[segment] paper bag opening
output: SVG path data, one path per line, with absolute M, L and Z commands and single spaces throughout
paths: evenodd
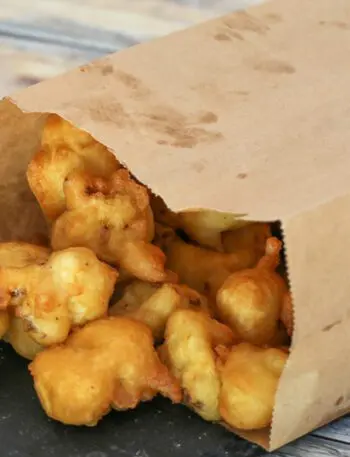
M 324 251 L 319 249 L 323 242 L 330 239 L 337 223 L 337 215 L 349 204 L 347 196 L 320 206 L 313 211 L 282 221 L 288 272 L 295 305 L 295 315 L 294 336 L 289 360 L 281 378 L 276 397 L 275 408 L 271 430 L 261 430 L 254 432 L 233 431 L 242 437 L 258 444 L 269 450 L 273 450 L 350 410 L 350 390 L 346 382 L 347 376 L 333 376 L 344 372 L 342 350 L 349 343 L 350 338 L 347 334 L 347 308 L 342 310 L 343 294 L 339 298 L 339 302 L 331 318 L 327 300 L 334 300 L 336 288 L 329 291 L 327 296 L 318 296 L 316 292 L 319 284 L 334 276 L 333 280 L 344 280 L 338 270 L 329 267 L 343 261 L 344 275 L 346 271 L 347 257 L 343 247 L 344 238 L 350 229 L 350 221 L 337 232 L 338 236 L 332 244 L 332 252 L 328 254 L 328 261 L 324 261 Z M 37 147 L 46 114 L 24 114 L 7 100 L 1 103 L 2 134 L 3 180 L 2 208 L 8 215 L 8 223 L 1 227 L 1 240 L 18 239 L 32 240 L 34 235 L 46 233 L 46 226 L 36 203 L 31 196 L 25 177 L 26 167 Z M 301 273 L 300 268 L 305 262 L 310 269 L 310 260 L 304 261 L 309 256 L 313 259 L 312 270 L 306 275 L 305 270 Z M 21 192 L 14 192 L 10 182 L 15 182 L 16 188 Z M 316 229 L 320 226 L 324 227 L 322 232 Z
M 0 208 L 8 214 L 8 223 L 0 228 L 0 241 L 21 240 L 33 242 L 39 235 L 43 236 L 47 235 L 47 226 L 37 202 L 33 197 L 26 180 L 26 168 L 32 157 L 38 149 L 42 130 L 48 113 L 24 113 L 8 100 L 3 100 L 0 104 L 0 116 L 2 128 L 2 141 L 0 145 L 1 154 L 4 159 L 8 159 L 11 164 L 16 166 L 13 177 L 6 174 L 7 166 L 3 171 L 3 196 L 0 201 Z M 231 429 L 224 423 L 223 425 L 243 437 L 259 444 L 267 449 L 269 448 L 269 430 L 264 429 L 254 432 L 245 432 Z M 16 190 L 14 193 L 12 187 L 7 184 L 15 177 Z M 9 204 L 14 211 L 9 212 L 7 208 Z M 20 225 L 18 221 L 19 214 L 21 221 Z M 14 156 L 16 160 L 12 163 Z

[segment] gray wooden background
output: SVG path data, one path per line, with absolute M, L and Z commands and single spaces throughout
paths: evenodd
M 30 0 L 0 0 L 0 96 L 4 96 L 19 88 L 25 87 L 58 74 L 92 59 L 137 43 L 157 37 L 227 12 L 259 2 L 256 0 Z M 350 417 L 346 417 L 272 454 L 276 456 L 333 456 L 350 457 Z

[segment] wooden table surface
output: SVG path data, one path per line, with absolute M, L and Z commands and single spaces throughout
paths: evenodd
M 173 31 L 221 14 L 256 3 L 259 0 L 38 0 L 34 1 L 22 0 L 0 0 L 0 57 L 1 61 L 0 84 L 0 96 L 6 95 L 17 89 L 56 75 L 92 59 L 154 37 L 164 35 Z M 330 456 L 350 457 L 350 417 L 346 417 L 272 454 L 276 456 L 302 456 L 311 455 L 323 457 Z

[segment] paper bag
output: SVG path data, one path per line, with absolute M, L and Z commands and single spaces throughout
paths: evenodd
M 172 210 L 207 208 L 244 214 L 248 220 L 282 221 L 287 257 L 287 264 L 295 309 L 295 330 L 290 357 L 279 384 L 271 429 L 242 435 L 272 450 L 350 411 L 350 365 L 346 355 L 350 347 L 350 156 L 350 4 L 348 0 L 278 0 L 241 12 L 232 14 L 166 37 L 122 51 L 25 90 L 2 101 L 0 107 L 1 151 L 0 176 L 1 239 L 29 238 L 45 230 L 45 224 L 25 181 L 26 166 L 37 146 L 45 113 L 56 113 L 91 133 L 96 139 L 107 145 L 138 179 L 162 196 Z

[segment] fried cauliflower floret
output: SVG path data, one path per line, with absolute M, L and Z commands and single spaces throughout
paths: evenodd
M 5 340 L 10 343 L 14 350 L 21 356 L 27 359 L 32 360 L 44 347 L 36 342 L 31 336 L 29 332 L 30 328 L 26 322 L 22 319 L 10 313 L 9 316 L 10 316 L 9 327 L 5 337 Z
M 264 256 L 267 239 L 271 237 L 271 229 L 269 224 L 256 222 L 239 228 L 235 230 L 230 230 L 222 234 L 223 246 L 225 252 L 230 253 L 237 253 L 241 258 L 245 258 L 246 264 L 248 268 L 255 266 L 262 256 Z
M 284 281 L 275 271 L 279 261 L 279 254 L 281 247 L 281 242 L 276 238 L 269 238 L 266 244 L 266 253 L 255 268 L 243 270 L 232 274 L 226 280 L 218 292 L 216 301 L 219 319 L 236 331 L 242 340 L 258 345 L 267 344 L 276 333 L 284 294 L 286 289 Z
M 120 266 L 132 275 L 146 281 L 155 282 L 164 282 L 168 277 L 168 273 L 164 269 L 165 257 L 161 250 L 150 243 L 154 235 L 154 225 L 152 212 L 149 205 L 149 198 L 147 189 L 134 181 L 126 170 L 122 169 L 114 173 L 109 180 L 95 177 L 85 173 L 75 172 L 66 179 L 64 187 L 67 209 L 55 222 L 52 229 L 52 246 L 54 250 L 66 248 L 72 246 L 84 246 L 93 250 L 99 258 L 111 264 Z
M 164 332 L 166 323 L 171 314 L 177 309 L 182 308 L 195 308 L 204 310 L 209 313 L 208 304 L 206 298 L 195 291 L 184 285 L 170 284 L 157 285 L 135 280 L 126 287 L 122 296 L 109 310 L 109 315 L 123 315 L 135 319 L 144 323 L 150 327 L 156 341 L 162 340 L 164 336 Z
M 290 337 L 293 335 L 294 325 L 294 319 L 293 308 L 292 299 L 290 291 L 287 291 L 284 296 L 283 298 L 281 310 L 281 315 L 280 317 L 286 329 L 288 334 Z
M 66 250 L 51 254 L 47 262 L 42 265 L 29 265 L 22 268 L 0 267 L 0 286 L 8 306 L 15 307 L 15 314 L 26 322 L 27 330 L 30 337 L 39 344 L 46 346 L 64 341 L 67 337 L 72 326 L 81 325 L 91 320 L 104 316 L 107 312 L 109 300 L 112 294 L 117 277 L 117 272 L 107 265 L 99 261 L 93 252 L 85 248 L 71 248 Z
M 203 246 L 208 247 L 220 252 L 223 251 L 222 235 L 224 231 L 237 229 L 250 223 L 239 219 L 236 215 L 228 213 L 223 213 L 211 210 L 198 210 L 194 211 L 180 212 L 178 216 L 179 220 L 179 225 L 191 239 Z
M 42 264 L 46 262 L 51 252 L 47 248 L 23 242 L 5 242 L 0 244 L 0 267 L 6 267 L 21 268 L 33 264 Z M 11 344 L 16 351 L 20 353 L 17 349 L 17 339 L 26 340 L 27 336 L 25 332 L 17 322 L 17 319 L 6 309 L 0 310 L 0 338 L 3 338 Z M 0 302 L 3 307 L 7 309 L 8 300 L 6 296 L 2 293 Z M 13 339 L 13 330 L 15 326 L 16 337 Z M 12 297 L 11 299 L 14 303 L 17 297 Z
M 160 246 L 166 255 L 166 267 L 178 275 L 180 283 L 184 283 L 202 294 L 206 294 L 211 297 L 215 297 L 217 291 L 221 286 L 227 277 L 232 273 L 243 268 L 247 268 L 246 260 L 235 253 L 228 254 L 215 251 L 190 244 L 179 238 L 172 229 L 157 224 L 156 229 L 156 244 Z
M 159 351 L 175 377 L 179 380 L 184 393 L 184 402 L 196 411 L 202 418 L 212 421 L 220 420 L 219 408 L 218 404 L 221 384 L 219 373 L 216 367 L 216 356 L 215 347 L 219 345 L 232 345 L 236 340 L 235 336 L 229 328 L 210 317 L 201 311 L 196 311 L 189 309 L 181 309 L 174 312 L 170 317 L 166 325 L 165 342 Z
M 63 186 L 64 181 L 68 174 L 74 170 L 83 170 L 93 172 L 96 176 L 107 177 L 120 167 L 114 155 L 106 147 L 99 143 L 89 134 L 75 127 L 67 121 L 63 120 L 58 116 L 53 114 L 48 116 L 47 120 L 42 133 L 41 146 L 28 166 L 27 177 L 30 187 L 37 199 L 45 215 L 49 221 L 53 221 L 64 212 L 66 207 Z
M 94 426 L 112 408 L 123 410 L 135 408 L 142 401 L 151 400 L 158 392 L 176 402 L 181 401 L 181 390 L 178 383 L 165 366 L 161 363 L 153 346 L 152 334 L 147 326 L 134 320 L 123 317 L 112 317 L 95 321 L 74 332 L 63 345 L 45 350 L 39 354 L 31 364 L 30 369 L 34 379 L 34 385 L 43 408 L 49 417 L 66 424 Z
M 287 353 L 280 349 L 271 348 L 265 349 L 254 346 L 248 343 L 242 343 L 232 348 L 225 362 L 219 365 L 222 384 L 219 403 L 220 413 L 224 421 L 232 427 L 243 430 L 263 429 L 271 424 L 275 395 L 279 380 L 288 357 Z
M 175 229 L 182 229 L 192 240 L 197 242 L 202 246 L 210 248 L 220 252 L 224 251 L 222 236 L 228 230 L 234 230 L 252 223 L 244 221 L 237 215 L 204 209 L 200 210 L 186 211 L 175 213 L 170 210 L 159 196 L 152 195 L 151 204 L 156 222 L 160 223 Z
M 0 267 L 6 267 L 21 268 L 28 265 L 35 264 L 42 264 L 46 262 L 50 254 L 50 250 L 45 247 L 27 243 L 23 242 L 5 242 L 0 244 Z

